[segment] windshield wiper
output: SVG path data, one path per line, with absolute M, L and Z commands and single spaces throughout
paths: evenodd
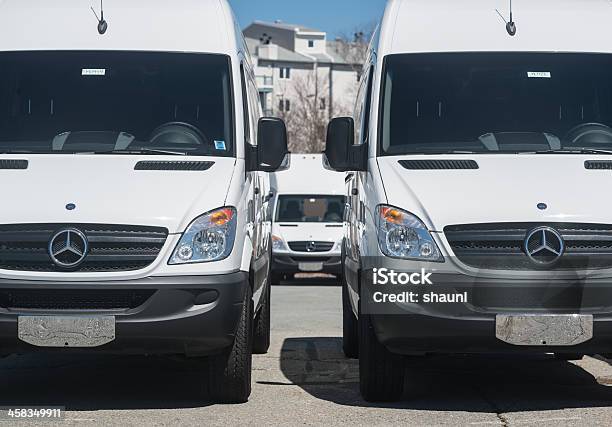
M 612 150 L 607 150 L 587 148 L 583 148 L 581 149 L 567 149 L 551 150 L 547 150 L 531 152 L 522 152 L 519 154 L 576 154 L 599 155 L 612 155 Z
M 486 152 L 480 152 L 469 150 L 449 150 L 445 151 L 434 151 L 416 152 L 412 152 L 408 154 L 411 155 L 443 155 L 458 154 L 456 155 L 465 154 L 469 155 L 474 154 L 486 154 Z
M 83 152 L 77 154 L 93 154 L 108 155 L 113 154 L 136 155 L 142 154 L 151 155 L 169 155 L 186 156 L 188 152 L 167 150 L 155 149 L 143 148 L 141 149 L 117 150 L 102 151 L 92 152 Z

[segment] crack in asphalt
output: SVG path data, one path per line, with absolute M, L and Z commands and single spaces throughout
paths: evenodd
M 494 412 L 502 427 L 510 427 L 509 421 L 505 416 L 501 408 L 495 402 L 495 401 L 487 397 L 486 393 L 477 386 L 472 386 L 472 388 L 477 395 L 485 402 L 489 405 Z

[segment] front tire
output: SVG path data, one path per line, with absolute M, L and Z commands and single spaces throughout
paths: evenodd
M 263 291 L 262 300 L 262 304 L 254 322 L 253 351 L 254 354 L 266 354 L 269 350 L 271 339 L 271 285 L 269 282 Z
M 387 402 L 399 400 L 402 396 L 405 376 L 405 369 L 403 357 L 392 353 L 378 341 L 369 315 L 360 313 L 359 320 L 359 356 L 360 388 L 362 396 L 367 402 Z
M 220 403 L 244 403 L 248 401 L 251 391 L 252 346 L 253 332 L 253 311 L 252 292 L 249 285 L 247 286 L 241 314 L 236 333 L 234 342 L 232 346 L 220 354 L 209 357 L 207 361 L 208 372 L 207 385 L 207 395 L 214 401 Z
M 351 303 L 349 299 L 349 292 L 346 281 L 342 278 L 342 296 L 343 318 L 343 352 L 347 358 L 355 359 L 358 358 L 359 352 L 359 344 L 358 323 L 352 309 Z

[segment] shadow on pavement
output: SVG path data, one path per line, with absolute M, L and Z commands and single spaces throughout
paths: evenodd
M 0 406 L 65 406 L 67 410 L 78 411 L 103 410 L 199 408 L 207 405 L 201 396 L 197 367 L 191 362 L 154 357 L 82 355 L 76 356 L 45 354 L 13 356 L 0 360 Z
M 289 338 L 284 341 L 281 353 L 281 370 L 291 384 L 297 385 L 315 397 L 342 405 L 405 408 L 423 410 L 482 412 L 498 413 L 612 406 L 612 389 L 598 383 L 592 375 L 573 363 L 557 361 L 551 357 L 483 356 L 472 356 L 436 357 L 408 360 L 406 364 L 407 376 L 406 393 L 401 402 L 390 404 L 371 404 L 362 400 L 359 393 L 358 372 L 358 361 L 346 359 L 342 354 L 342 338 Z

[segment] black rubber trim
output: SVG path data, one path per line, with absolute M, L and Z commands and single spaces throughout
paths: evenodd
M 29 164 L 28 160 L 22 160 L 4 159 L 0 159 L 0 170 L 23 170 L 27 169 Z
M 136 164 L 134 169 L 144 171 L 205 171 L 211 168 L 214 164 L 214 162 L 202 161 L 141 161 Z
M 405 168 L 409 170 L 475 170 L 480 168 L 477 162 L 473 160 L 402 160 L 398 162 Z

